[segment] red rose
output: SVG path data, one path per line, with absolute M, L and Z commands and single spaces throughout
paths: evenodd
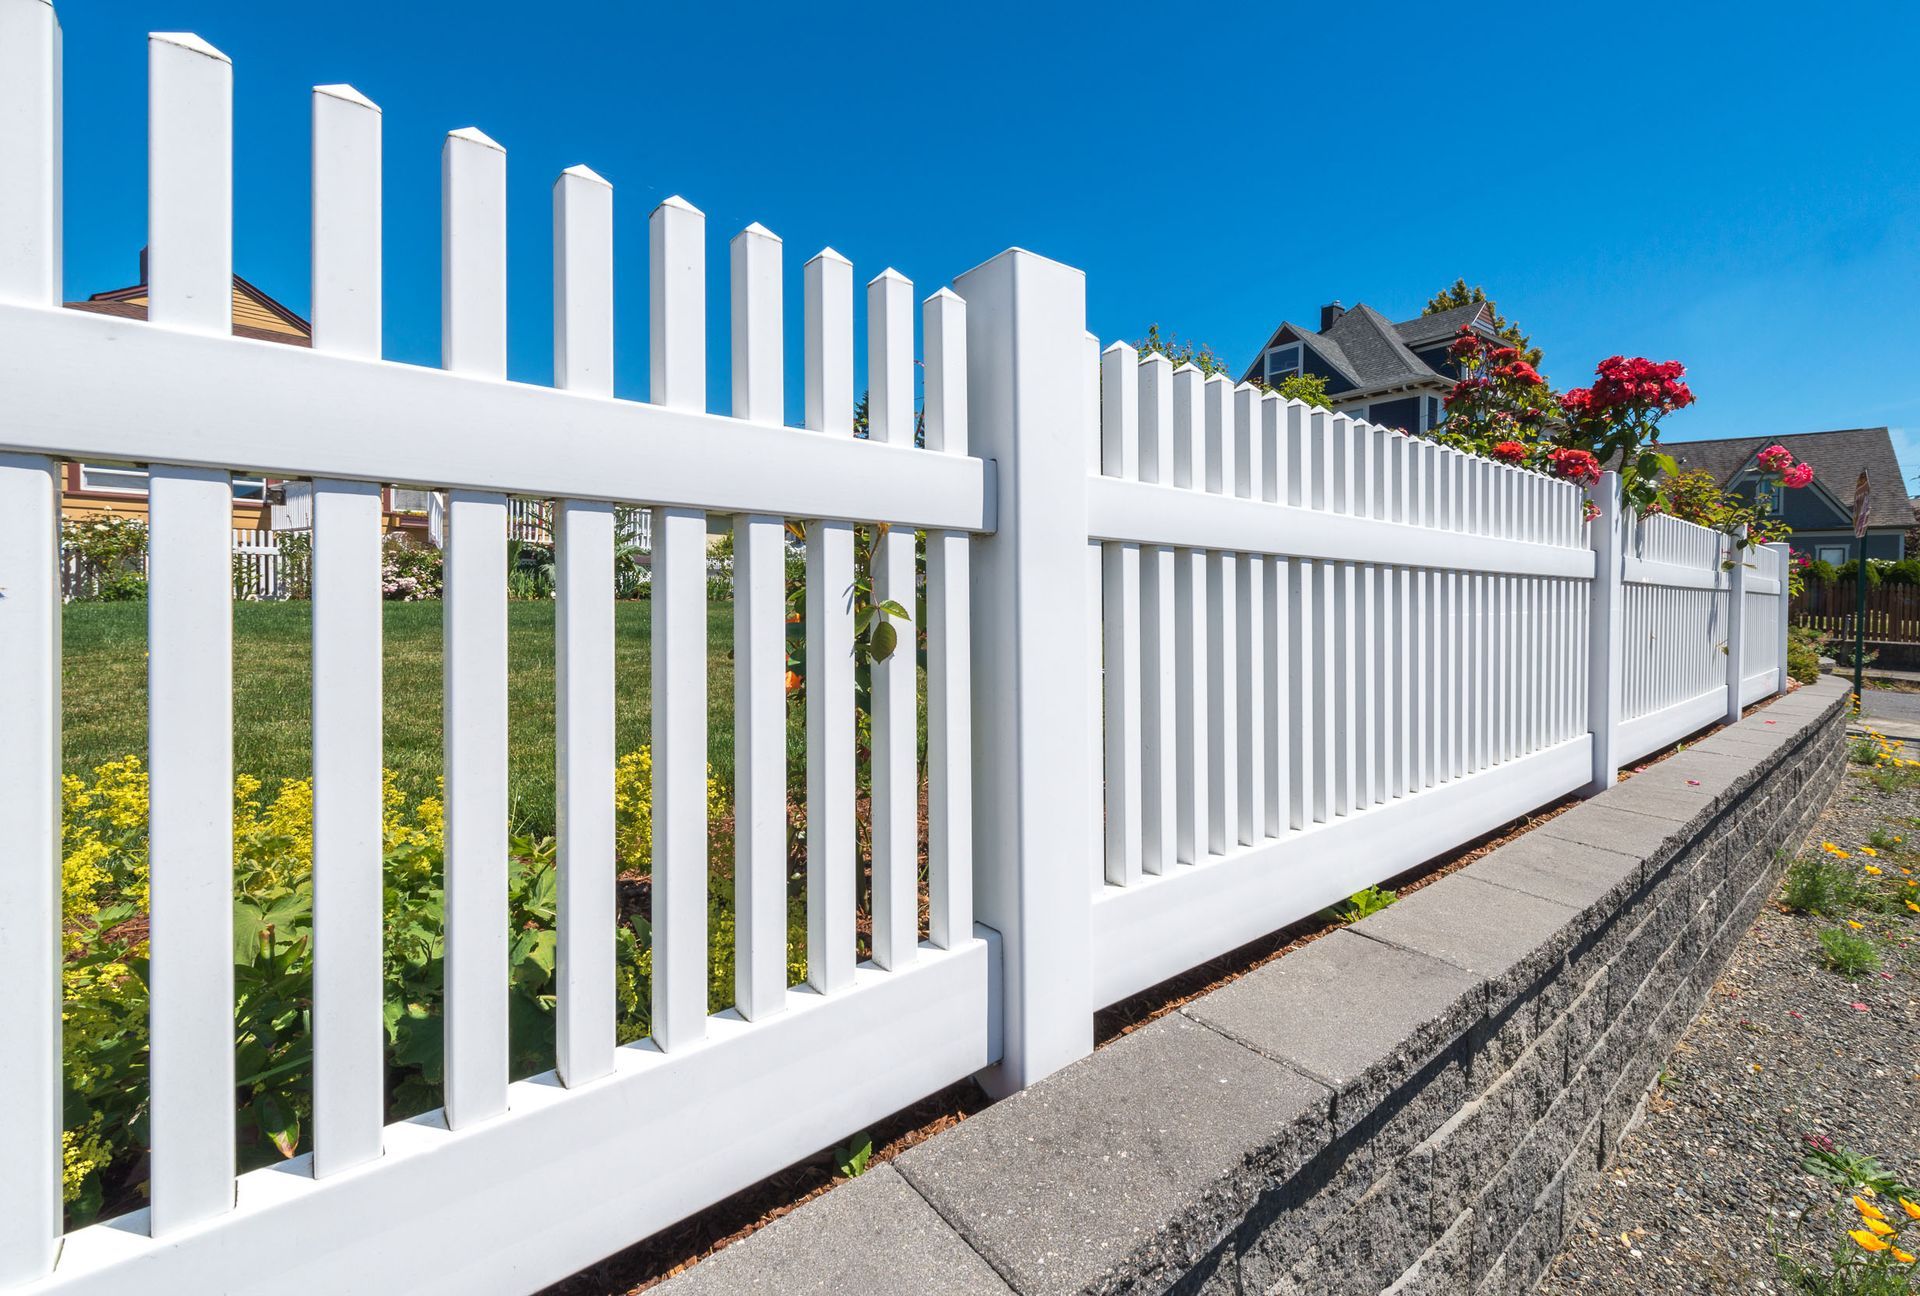
M 1602 470 L 1596 457 L 1586 450 L 1570 447 L 1559 447 L 1549 453 L 1549 463 L 1554 474 L 1566 480 L 1580 484 L 1590 484 L 1598 481 Z
M 1522 464 L 1528 455 L 1527 447 L 1518 441 L 1503 440 L 1493 446 L 1490 453 L 1494 459 L 1511 464 Z

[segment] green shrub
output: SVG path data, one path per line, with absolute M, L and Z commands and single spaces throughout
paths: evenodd
M 1802 683 L 1812 683 L 1818 679 L 1820 672 L 1819 661 L 1822 654 L 1824 637 L 1817 631 L 1805 626 L 1793 626 L 1788 630 L 1787 649 L 1788 674 L 1791 678 Z
M 1781 904 L 1790 911 L 1826 917 L 1837 917 L 1847 908 L 1852 888 L 1851 876 L 1842 865 L 1836 862 L 1817 858 L 1803 858 L 1794 862 L 1788 870 L 1781 895 Z
M 1872 941 L 1858 931 L 1842 928 L 1829 928 L 1818 933 L 1822 962 L 1827 968 L 1850 978 L 1857 977 L 1880 966 L 1880 956 Z

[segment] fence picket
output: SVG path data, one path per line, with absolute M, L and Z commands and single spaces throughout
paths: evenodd
M 1105 753 L 1104 879 L 1112 885 L 1131 885 L 1139 881 L 1143 869 L 1142 676 L 1141 550 L 1137 544 L 1109 543 L 1103 546 Z M 1137 352 L 1117 342 L 1100 355 L 1102 473 L 1123 480 L 1140 479 L 1140 432 Z
M 1141 705 L 1143 872 L 1163 876 L 1179 861 L 1178 699 L 1182 685 L 1177 674 L 1176 563 L 1181 557 L 1168 546 L 1147 546 L 1140 549 Z M 1140 430 L 1139 475 L 1143 481 L 1172 487 L 1174 463 L 1174 400 L 1171 363 L 1164 354 L 1150 353 L 1139 358 L 1137 369 L 1137 416 Z
M 855 951 L 854 724 L 853 608 L 854 540 L 851 522 L 818 519 L 808 525 L 806 545 L 807 870 L 808 982 L 823 994 L 842 990 L 852 982 Z M 851 437 L 853 429 L 853 295 L 851 263 L 829 248 L 811 259 L 805 267 L 805 400 L 808 429 L 836 437 Z
M 788 985 L 786 927 L 787 822 L 785 529 L 782 518 L 742 513 L 734 518 L 735 834 L 736 1008 L 749 1022 L 766 1018 L 784 1009 Z M 756 222 L 731 240 L 732 415 L 736 418 L 777 425 L 784 420 L 782 241 Z
M 1208 561 L 1204 549 L 1180 549 L 1175 556 L 1175 677 L 1178 682 L 1176 776 L 1178 788 L 1177 859 L 1190 865 L 1204 862 L 1209 846 L 1209 816 L 1211 811 L 1209 731 L 1210 663 L 1207 614 Z M 1205 418 L 1202 390 L 1205 376 L 1189 363 L 1176 369 L 1172 375 L 1173 411 L 1174 486 L 1185 489 L 1205 489 Z
M 707 916 L 708 828 L 707 813 L 706 514 L 696 509 L 657 507 L 654 511 L 652 658 L 653 810 L 653 941 L 652 1022 L 654 1043 L 666 1053 L 699 1041 L 706 1033 L 708 959 Z M 668 409 L 699 412 L 706 407 L 704 216 L 678 196 L 658 205 L 649 218 L 650 400 Z
M 970 593 L 970 538 L 961 532 L 933 531 L 928 534 L 927 574 L 928 847 L 929 935 L 931 943 L 946 950 L 973 938 L 972 856 L 973 808 Z M 942 288 L 923 303 L 925 445 L 928 451 L 964 456 L 968 451 L 966 304 L 951 290 Z
M 914 961 L 918 937 L 918 897 L 917 632 L 916 620 L 896 621 L 897 648 L 872 669 L 872 864 L 873 960 L 881 969 L 899 969 Z M 912 284 L 889 268 L 868 285 L 870 436 L 877 442 L 913 448 L 915 437 Z M 888 528 L 879 536 L 873 566 L 875 604 L 891 600 L 917 619 L 915 536 L 910 528 Z
M 614 803 L 614 509 L 608 502 L 564 498 L 553 506 L 555 593 L 557 855 L 556 1072 L 566 1086 L 581 1085 L 611 1073 L 614 1066 L 616 877 Z M 554 186 L 554 385 L 587 397 L 611 398 L 613 391 L 613 193 L 610 185 L 586 166 L 564 170 Z

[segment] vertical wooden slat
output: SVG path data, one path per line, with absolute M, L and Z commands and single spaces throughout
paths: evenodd
M 1242 715 L 1238 695 L 1238 556 L 1216 550 L 1207 554 L 1205 627 L 1208 641 L 1209 781 L 1208 850 L 1225 855 L 1239 841 L 1238 725 Z M 1224 375 L 1213 375 L 1204 383 L 1205 467 L 1204 487 L 1209 494 L 1232 494 L 1235 480 L 1232 384 Z
M 377 483 L 319 480 L 312 488 L 313 813 L 314 979 L 313 1175 L 320 1178 L 379 1157 L 386 1111 L 383 1006 L 382 614 L 380 588 L 381 493 Z M 313 349 L 325 353 L 378 359 L 381 348 L 381 110 L 347 85 L 315 88 L 312 101 Z
M 667 1053 L 697 1042 L 705 1035 L 708 992 L 707 886 L 708 864 L 707 780 L 706 517 L 701 510 L 659 506 L 653 514 L 652 661 L 653 934 L 652 1035 L 657 1046 Z M 706 408 L 704 216 L 684 200 L 673 196 L 656 207 L 649 219 L 650 400 L 673 411 L 704 412 Z
M 928 672 L 929 936 L 933 945 L 945 949 L 972 938 L 972 740 L 970 638 L 970 538 L 962 532 L 929 532 L 927 564 Z M 925 360 L 925 447 L 930 451 L 964 456 L 968 451 L 967 361 L 965 303 L 949 289 L 941 289 L 923 302 L 923 345 Z
M 1115 885 L 1131 885 L 1139 880 L 1143 866 L 1141 597 L 1141 553 L 1138 544 L 1109 543 L 1102 545 L 1103 603 L 1105 822 L 1104 880 Z M 1138 358 L 1133 348 L 1117 342 L 1100 354 L 1101 473 L 1128 482 L 1140 477 Z
M 448 494 L 443 607 L 446 825 L 446 984 L 444 1012 L 447 1122 L 456 1129 L 496 1116 L 507 1109 L 507 797 L 506 498 L 496 493 L 455 490 Z M 451 132 L 443 149 L 443 366 L 476 377 L 504 379 L 506 363 L 505 258 L 505 153 L 478 129 Z
M 787 990 L 787 764 L 785 678 L 785 536 L 782 518 L 742 514 L 734 517 L 734 657 L 736 1009 L 748 1020 L 762 1020 L 784 1009 Z M 779 425 L 784 417 L 782 282 L 783 243 L 757 222 L 736 235 L 730 244 L 732 416 L 755 423 Z
M 855 956 L 854 723 L 853 614 L 851 595 L 854 568 L 852 524 L 839 519 L 810 522 L 806 540 L 807 876 L 808 981 L 815 989 L 827 994 L 851 984 Z M 828 435 L 851 437 L 853 430 L 853 288 L 851 263 L 829 248 L 812 258 L 804 269 L 806 427 Z
M 61 925 L 62 913 L 60 658 L 62 625 L 59 538 L 59 465 L 43 456 L 0 455 L 0 640 L 0 662 L 7 663 L 8 681 L 0 700 L 0 834 L 0 984 L 9 988 L 0 1004 L 0 1138 L 0 1281 L 0 1286 L 32 1280 L 50 1271 L 58 1254 L 62 1223 Z M 62 294 L 62 59 L 60 26 L 53 6 L 36 0 L 0 0 L 0 177 L 0 302 L 57 308 Z
M 612 1073 L 616 1036 L 615 973 L 616 876 L 614 802 L 614 512 L 609 502 L 564 499 L 554 504 L 556 596 L 556 763 L 558 878 L 556 1055 L 559 1078 L 571 1087 Z M 556 388 L 609 399 L 613 393 L 613 193 L 610 185 L 588 168 L 579 165 L 563 172 L 554 186 L 554 374 Z
M 1175 650 L 1175 677 L 1179 681 L 1176 777 L 1179 789 L 1177 836 L 1178 860 L 1187 863 L 1203 863 L 1208 849 L 1209 781 L 1209 660 L 1206 613 L 1207 599 L 1207 556 L 1204 550 L 1179 550 L 1175 559 L 1175 621 L 1179 635 Z M 1205 421 L 1202 392 L 1204 377 L 1197 366 L 1182 365 L 1173 373 L 1174 486 L 1187 489 L 1203 489 L 1205 481 Z
M 151 877 L 150 1230 L 157 1237 L 231 1210 L 235 1161 L 233 1089 L 232 834 L 231 487 L 226 471 L 154 466 L 150 483 L 149 628 L 150 873 Z M 191 34 L 160 34 L 149 38 L 150 108 L 149 164 L 150 318 L 158 326 L 219 334 L 230 332 L 231 232 L 231 67 L 226 58 Z
M 1282 835 L 1288 829 L 1289 751 L 1290 714 L 1286 689 L 1290 674 L 1287 651 L 1289 580 L 1289 562 L 1284 556 L 1269 555 L 1265 562 L 1263 639 L 1265 704 L 1262 719 L 1266 766 L 1263 835 L 1273 838 Z M 1260 491 L 1262 500 L 1279 505 L 1285 498 L 1287 486 L 1286 403 L 1275 393 L 1265 393 L 1259 403 L 1260 431 L 1263 472 Z
M 1284 785 L 1288 810 L 1280 826 L 1298 831 L 1313 822 L 1311 803 L 1315 740 L 1312 733 L 1317 703 L 1309 682 L 1313 656 L 1313 638 L 1310 630 L 1312 562 L 1291 557 L 1286 560 L 1285 633 L 1284 657 L 1290 669 L 1279 674 L 1285 694 L 1287 779 Z M 1309 408 L 1297 400 L 1285 403 L 1282 433 L 1285 471 L 1281 501 L 1293 509 L 1312 506 Z
M 918 946 L 918 814 L 916 626 L 895 618 L 898 646 L 872 670 L 872 893 L 874 962 L 884 969 L 902 968 L 913 962 Z M 912 284 L 889 268 L 868 285 L 870 437 L 877 442 L 912 448 L 915 434 Z M 879 537 L 873 572 L 876 601 L 894 603 L 916 616 L 915 538 L 911 528 L 892 527 Z
M 1177 757 L 1178 734 L 1177 699 L 1181 685 L 1176 673 L 1175 567 L 1177 551 L 1165 546 L 1149 546 L 1141 550 L 1140 618 L 1143 631 L 1141 654 L 1142 870 L 1155 876 L 1169 872 L 1178 860 L 1179 787 Z M 1173 484 L 1174 431 L 1172 365 L 1164 355 L 1148 354 L 1138 364 L 1139 473 L 1141 480 L 1166 485 Z

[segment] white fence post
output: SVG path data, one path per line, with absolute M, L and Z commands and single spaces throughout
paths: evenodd
M 1742 542 L 1748 532 L 1743 525 L 1722 542 L 1728 556 L 1727 631 L 1726 647 L 1728 692 L 1724 720 L 1728 725 L 1737 722 L 1741 716 L 1744 673 L 1745 614 L 1747 558 Z
M 1776 554 L 1776 572 L 1779 583 L 1778 624 L 1772 631 L 1777 637 L 1777 648 L 1775 693 L 1783 693 L 1787 690 L 1789 679 L 1787 649 L 1791 618 L 1789 582 L 1792 568 L 1791 546 L 1785 542 L 1773 542 L 1765 547 Z
M 1588 726 L 1592 734 L 1593 776 L 1583 794 L 1596 795 L 1613 786 L 1617 769 L 1615 750 L 1619 720 L 1622 655 L 1622 509 L 1618 474 L 1608 472 L 1586 492 L 1599 511 L 1589 524 L 1590 541 L 1595 559 L 1589 626 Z
M 1085 743 L 1100 717 L 1088 714 L 1086 679 L 1098 664 L 1085 659 L 1090 608 L 1086 576 L 1086 466 L 1085 283 L 1081 272 L 1016 248 L 961 276 L 955 287 L 967 304 L 968 387 L 975 454 L 997 462 L 997 531 L 978 542 L 974 563 L 976 913 L 1002 937 L 1003 1059 L 981 1079 L 997 1094 L 1024 1087 L 1092 1051 L 1090 884 L 1085 833 L 1093 797 Z

